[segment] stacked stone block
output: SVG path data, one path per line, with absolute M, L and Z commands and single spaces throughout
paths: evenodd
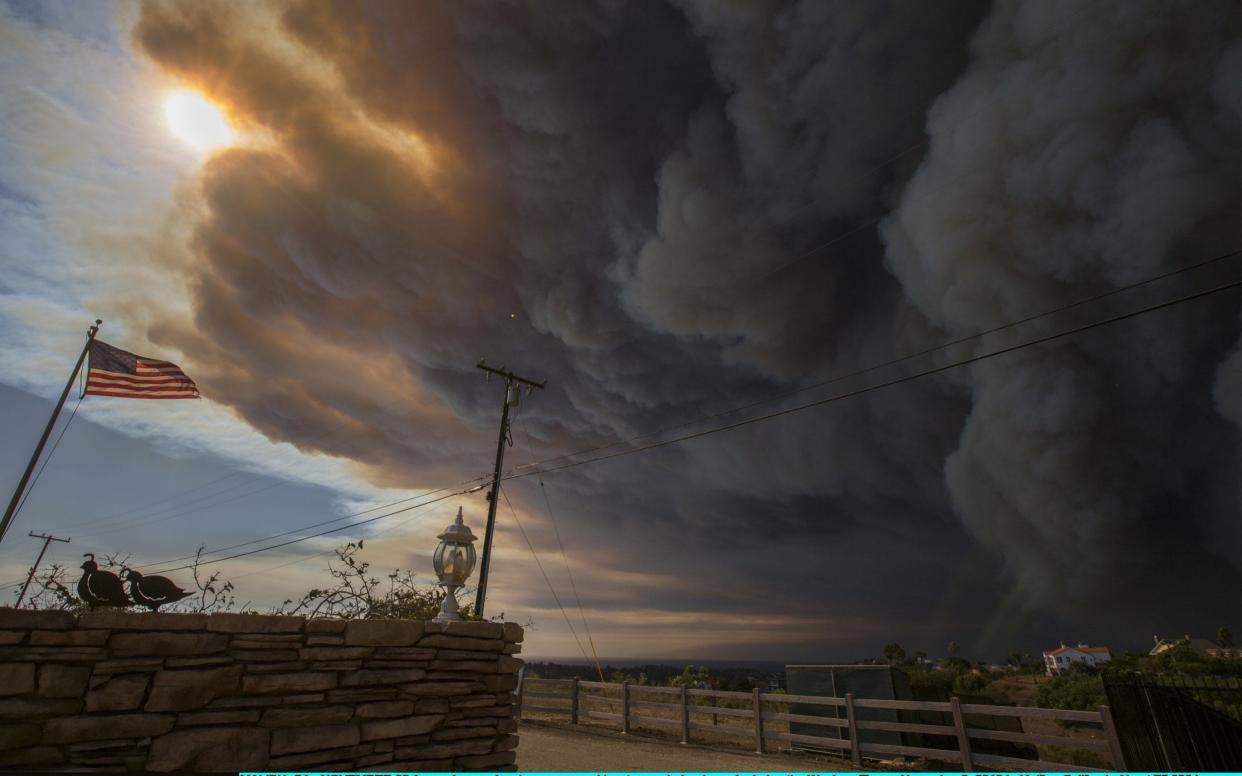
M 522 629 L 514 623 L 455 622 L 447 623 L 383 620 L 352 621 L 264 615 L 141 613 L 108 610 L 82 614 L 0 608 L 0 769 L 167 771 L 309 770 L 324 771 L 513 771 L 517 742 L 514 704 Z

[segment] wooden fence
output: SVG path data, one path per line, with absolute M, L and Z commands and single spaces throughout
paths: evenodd
M 1108 706 L 1100 706 L 1097 712 L 960 703 L 955 696 L 948 702 L 864 699 L 848 694 L 843 698 L 763 693 L 757 689 L 749 693 L 594 682 L 575 679 L 557 680 L 526 677 L 518 689 L 518 716 L 527 711 L 566 715 L 571 725 L 583 718 L 600 719 L 617 723 L 622 733 L 629 733 L 633 723 L 680 732 L 681 743 L 690 743 L 693 731 L 723 731 L 713 723 L 718 716 L 754 722 L 728 729 L 752 739 L 755 751 L 764 754 L 766 742 L 775 741 L 837 751 L 861 769 L 863 757 L 906 756 L 960 762 L 965 772 L 983 768 L 1082 772 L 1093 770 L 1079 765 L 972 752 L 971 739 L 1088 749 L 1110 757 L 1115 770 L 1126 768 Z M 984 729 L 966 726 L 965 714 L 1020 717 L 1099 725 L 1104 739 L 1081 738 Z M 941 749 L 859 741 L 859 731 L 868 730 L 945 736 L 957 742 L 955 748 Z M 953 725 L 939 725 L 858 719 L 857 709 L 950 713 Z M 765 728 L 768 722 L 802 723 L 836 729 L 840 737 L 795 734 Z M 843 708 L 845 718 L 787 713 L 791 703 Z M 732 705 L 702 705 L 709 698 L 713 704 L 723 700 Z M 702 721 L 709 715 L 713 724 Z

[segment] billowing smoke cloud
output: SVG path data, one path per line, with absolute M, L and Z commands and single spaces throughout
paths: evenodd
M 896 289 L 887 273 L 876 271 L 879 259 L 867 232 L 828 255 L 806 256 L 809 251 L 882 212 L 884 187 L 907 172 L 922 144 L 922 117 L 928 103 L 951 83 L 966 62 L 964 42 L 981 17 L 981 3 L 934 6 L 908 3 L 834 4 L 688 3 L 688 15 L 708 43 L 717 77 L 730 96 L 721 104 L 711 103 L 691 117 L 684 143 L 661 165 L 657 236 L 645 243 L 634 264 L 630 294 L 637 312 L 661 329 L 721 342 L 726 358 L 797 376 L 840 357 L 852 364 L 892 342 L 888 326 L 876 327 L 876 308 L 891 310 Z
M 1024 3 L 999 3 L 974 39 L 972 65 L 929 112 L 930 150 L 883 229 L 890 264 L 910 301 L 936 325 L 956 335 L 985 329 L 1078 296 L 1170 270 L 1236 248 L 1239 232 L 1238 8 L 1227 5 Z M 1213 372 L 1236 329 L 1237 294 L 1220 297 L 975 366 L 970 372 L 971 411 L 945 470 L 955 512 L 979 541 L 1003 555 L 1028 604 L 1059 605 L 1083 612 L 1106 595 L 1120 601 L 1135 593 L 1135 568 L 1159 568 L 1191 534 L 1219 541 L 1223 556 L 1204 560 L 1235 593 L 1237 540 L 1237 433 L 1213 411 Z M 1216 393 L 1224 412 L 1237 388 L 1237 359 L 1223 368 Z
M 858 368 L 1157 272 L 1238 236 L 1237 91 L 1225 74 L 1237 56 L 1237 11 L 1225 3 L 1187 10 L 1047 4 L 686 3 L 534 5 L 385 3 L 255 5 L 147 4 L 133 34 L 137 47 L 162 68 L 220 101 L 253 142 L 215 156 L 204 166 L 191 272 L 192 317 L 163 319 L 149 335 L 186 353 L 204 390 L 271 436 L 358 460 L 377 481 L 458 480 L 487 470 L 500 396 L 472 367 L 481 356 L 551 382 L 522 408 L 513 463 L 608 442 Z M 1033 628 L 1086 622 L 1081 613 L 1172 558 L 1190 583 L 1238 584 L 1238 553 L 1203 549 L 1236 533 L 1238 438 L 1214 408 L 1233 377 L 1220 363 L 1239 333 L 1236 296 L 981 366 L 954 378 L 921 382 L 722 436 L 575 471 L 552 480 L 590 606 L 766 613 L 779 606 L 825 624 L 798 637 L 818 643 L 879 638 L 876 621 L 929 645 L 977 631 L 1006 598 L 993 576 L 1006 570 Z M 1147 605 L 1167 614 L 1176 594 L 1153 590 Z M 514 482 L 518 505 L 536 503 Z M 1194 616 L 1222 610 L 1208 599 Z

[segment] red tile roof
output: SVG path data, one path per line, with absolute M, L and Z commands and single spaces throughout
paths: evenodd
M 1061 646 L 1055 650 L 1042 652 L 1046 656 L 1054 656 L 1070 650 L 1086 653 L 1097 653 L 1095 654 L 1109 653 L 1108 647 L 1099 646 Z

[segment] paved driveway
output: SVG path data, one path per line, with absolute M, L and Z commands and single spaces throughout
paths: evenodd
M 684 745 L 596 730 L 572 729 L 523 721 L 520 726 L 516 765 L 520 771 L 633 772 L 677 773 L 682 772 L 810 772 L 855 771 L 849 764 L 838 761 L 776 755 L 762 755 L 716 750 L 694 745 Z

